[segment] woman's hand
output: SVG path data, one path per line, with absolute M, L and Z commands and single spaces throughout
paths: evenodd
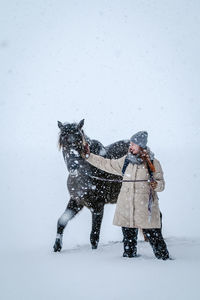
M 90 155 L 90 150 L 89 145 L 87 142 L 84 146 L 84 149 L 82 153 L 81 154 L 82 158 L 84 158 L 84 159 L 89 157 Z
M 158 183 L 156 182 L 158 181 L 153 180 L 155 181 L 151 181 L 150 184 L 153 189 L 155 189 L 156 188 Z

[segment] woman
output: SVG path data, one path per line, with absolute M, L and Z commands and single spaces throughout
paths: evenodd
M 84 156 L 87 161 L 94 166 L 106 172 L 123 176 L 123 180 L 125 180 L 122 184 L 118 198 L 114 217 L 112 225 L 121 226 L 124 239 L 124 250 L 123 257 L 133 257 L 137 256 L 137 242 L 138 228 L 141 228 L 148 239 L 152 247 L 154 253 L 157 258 L 165 260 L 169 259 L 169 255 L 166 244 L 163 238 L 161 231 L 160 211 L 159 208 L 157 192 L 163 191 L 165 187 L 165 183 L 161 166 L 158 160 L 154 156 L 147 144 L 148 133 L 145 131 L 139 131 L 130 138 L 130 146 L 127 154 L 119 159 L 107 159 L 101 156 L 95 155 L 91 153 L 88 144 L 85 145 L 85 151 Z

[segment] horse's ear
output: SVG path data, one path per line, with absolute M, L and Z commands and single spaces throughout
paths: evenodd
M 83 127 L 84 123 L 84 119 L 83 119 L 79 122 L 78 127 L 80 129 Z
M 59 121 L 57 121 L 58 125 L 58 126 L 61 130 L 63 128 L 63 124 Z

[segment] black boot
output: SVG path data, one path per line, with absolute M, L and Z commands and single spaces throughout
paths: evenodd
M 166 244 L 163 238 L 161 231 L 161 229 L 143 229 L 143 230 L 147 236 L 150 244 L 151 244 L 153 251 L 156 257 L 156 258 L 164 260 L 170 259 Z
M 123 257 L 136 257 L 137 255 L 137 238 L 138 230 L 139 229 L 135 228 L 122 227 L 122 230 L 124 238 L 123 240 L 124 244 L 124 250 Z

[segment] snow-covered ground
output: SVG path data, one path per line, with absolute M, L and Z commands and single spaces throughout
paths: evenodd
M 175 260 L 165 261 L 156 260 L 153 255 L 149 244 L 141 240 L 138 243 L 138 253 L 140 256 L 136 258 L 122 258 L 123 242 L 117 241 L 104 244 L 100 243 L 98 250 L 92 250 L 88 244 L 70 248 L 65 245 L 63 251 L 59 253 L 50 252 L 50 248 L 44 247 L 19 251 L 9 249 L 1 255 L 2 260 L 1 267 L 3 284 L 1 290 L 2 299 L 43 300 L 67 299 L 74 300 L 84 299 L 107 300 L 137 299 L 182 300 L 199 300 L 200 295 L 199 288 L 199 276 L 200 262 L 199 258 L 200 248 L 200 239 L 178 238 L 172 237 L 166 239 L 169 250 Z
M 65 298 L 71 300 L 85 299 L 89 300 L 160 299 L 200 299 L 198 280 L 200 244 L 200 209 L 199 190 L 200 168 L 199 160 L 200 146 L 200 55 L 200 0 L 194 0 L 59 0 L 19 0 L 0 0 L 0 143 L 0 182 L 1 186 L 0 229 L 1 244 L 0 251 L 1 278 L 0 283 L 0 299 L 5 300 L 44 300 Z M 62 253 L 53 253 L 52 249 L 56 234 L 56 223 L 70 198 L 66 189 L 67 170 L 57 146 L 58 132 L 57 122 L 78 122 L 85 118 L 84 131 L 90 138 L 99 140 L 105 146 L 122 139 L 127 139 L 139 130 L 147 130 L 149 134 L 148 145 L 162 164 L 167 188 L 159 195 L 160 208 L 163 214 L 163 232 L 171 254 L 176 259 L 164 262 L 155 259 L 149 245 L 139 240 L 138 250 L 141 256 L 136 259 L 122 259 L 122 243 L 116 242 L 122 239 L 121 228 L 112 225 L 115 205 L 106 205 L 101 231 L 99 250 L 91 251 L 89 241 L 91 226 L 91 214 L 86 208 L 69 223 L 65 231 Z

